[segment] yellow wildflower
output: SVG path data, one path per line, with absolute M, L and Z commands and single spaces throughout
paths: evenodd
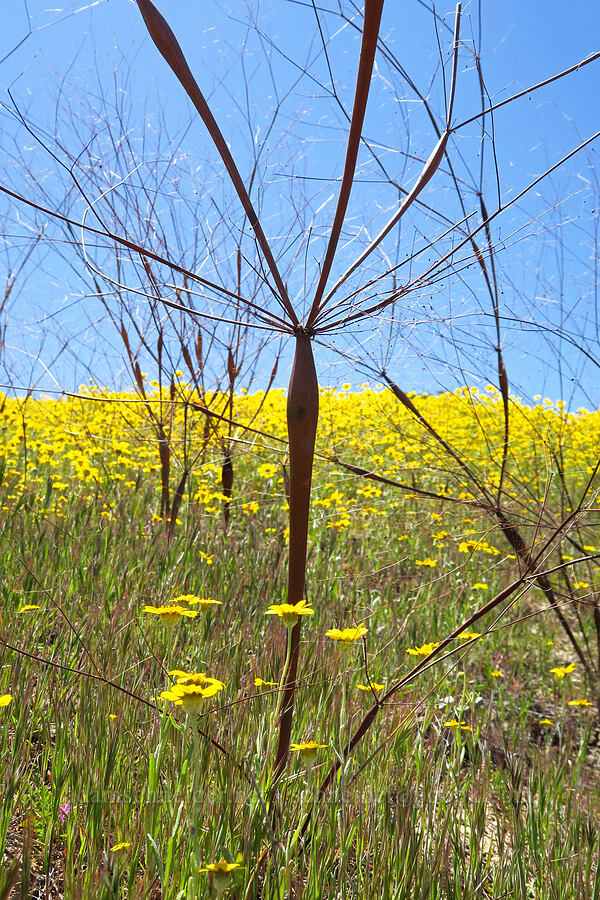
M 176 684 L 183 685 L 199 685 L 205 687 L 216 686 L 217 690 L 221 690 L 225 687 L 224 683 L 217 679 L 207 676 L 203 673 L 187 673 L 181 670 L 170 670 L 168 674 L 176 678 Z
M 362 623 L 353 628 L 339 629 L 335 628 L 328 630 L 325 634 L 325 636 L 337 641 L 341 646 L 347 648 L 353 645 L 355 641 L 367 634 L 368 630 Z
M 474 640 L 475 639 L 481 637 L 480 633 L 471 632 L 467 631 L 463 631 L 458 635 L 458 639 L 462 641 Z
M 554 667 L 549 670 L 554 675 L 556 679 L 563 679 L 567 675 L 573 673 L 576 664 L 572 663 L 565 667 Z
M 327 748 L 329 744 L 320 744 L 313 740 L 306 742 L 297 744 L 295 743 L 290 744 L 290 750 L 299 753 L 302 760 L 307 766 L 312 766 L 316 760 L 318 750 Z
M 169 627 L 171 627 L 178 623 L 181 617 L 195 618 L 199 612 L 190 610 L 182 606 L 175 605 L 171 605 L 156 607 L 148 605 L 144 607 L 144 612 L 150 613 L 159 616 L 162 623 Z
M 217 898 L 221 897 L 224 892 L 227 888 L 233 872 L 241 867 L 241 862 L 229 863 L 223 858 L 217 862 L 208 864 L 204 867 L 199 869 L 199 872 L 208 872 L 212 885 L 212 891 Z
M 254 682 L 254 686 L 257 687 L 278 686 L 279 684 L 278 682 L 268 681 L 263 679 L 259 677 L 255 677 Z
M 172 605 L 177 606 L 181 606 L 185 608 L 192 605 L 197 605 L 202 608 L 214 605 L 222 605 L 222 601 L 216 600 L 215 599 L 202 597 L 190 594 L 185 594 L 174 598 L 171 602 Z
M 12 695 L 8 694 L 4 694 L 6 695 L 0 695 L 0 707 L 4 707 L 9 705 L 12 701 Z
M 410 655 L 419 656 L 427 656 L 435 649 L 439 646 L 439 642 L 431 642 L 425 644 L 421 646 L 417 646 L 414 648 L 410 648 L 405 651 Z
M 568 705 L 573 707 L 580 706 L 592 706 L 592 703 L 586 698 L 582 698 L 580 699 L 576 699 L 569 701 Z
M 473 731 L 472 727 L 467 725 L 464 721 L 459 722 L 459 721 L 455 719 L 451 719 L 443 723 L 444 727 L 455 728 L 459 729 L 466 731 Z
M 370 685 L 366 685 L 360 684 L 357 686 L 359 690 L 364 691 L 373 691 L 378 692 L 384 689 L 384 684 L 380 684 L 374 681 L 372 681 Z
M 305 615 L 313 615 L 315 611 L 311 608 L 306 600 L 302 599 L 295 604 L 286 603 L 282 604 L 269 606 L 266 612 L 267 615 L 276 615 L 280 617 L 287 628 L 291 628 L 297 623 L 300 616 Z
M 172 701 L 176 706 L 182 706 L 186 714 L 196 714 L 203 705 L 203 701 L 219 692 L 222 688 L 222 683 L 215 679 L 211 679 L 212 683 L 203 686 L 199 684 L 177 684 L 167 691 L 163 691 L 160 695 L 161 699 Z
M 208 864 L 199 870 L 200 872 L 229 873 L 237 869 L 241 868 L 241 864 L 237 862 L 235 863 L 229 863 L 223 857 L 219 862 Z

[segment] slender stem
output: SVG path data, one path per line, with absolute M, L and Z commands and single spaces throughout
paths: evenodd
M 383 7 L 383 0 L 365 0 L 363 32 L 353 107 L 344 170 L 335 214 L 319 280 L 307 322 L 311 326 L 320 308 L 320 304 L 335 256 L 355 176 L 356 165 L 369 93 Z
M 193 715 L 187 717 L 186 725 L 192 729 L 193 740 L 192 751 L 193 759 L 192 780 L 193 805 L 192 814 L 193 847 L 194 865 L 193 882 L 195 891 L 197 896 L 199 884 L 199 871 L 201 863 L 200 857 L 198 837 L 198 826 L 200 810 L 201 782 L 202 776 L 200 764 L 200 750 L 196 717 L 197 716 Z
M 415 184 L 402 201 L 398 209 L 380 232 L 369 245 L 342 275 L 320 303 L 324 287 L 323 273 L 330 272 L 324 264 L 319 288 L 323 284 L 322 292 L 317 292 L 308 322 L 312 326 L 316 324 L 320 313 L 322 313 L 335 293 L 349 277 L 379 245 L 404 215 L 434 175 L 442 161 L 451 132 L 451 122 L 456 88 L 459 42 L 461 14 L 461 2 L 456 6 L 453 57 L 450 93 L 448 106 L 446 126 L 425 164 Z
M 199 87 L 194 78 L 179 44 L 168 23 L 150 0 L 136 0 L 139 9 L 151 38 L 187 93 L 203 121 L 219 153 L 253 230 L 276 286 L 275 296 L 281 307 L 294 325 L 298 324 L 298 320 L 289 299 L 286 287 L 280 274 L 274 257 L 257 215 L 227 143 Z
M 225 447 L 224 456 L 221 474 L 222 491 L 225 498 L 228 498 L 223 501 L 223 508 L 224 526 L 226 532 L 228 530 L 230 519 L 230 505 L 232 494 L 232 490 L 234 478 L 234 470 L 232 461 L 230 447 Z
M 280 686 L 286 685 L 290 665 L 292 644 L 291 629 L 286 629 L 286 655 L 282 672 L 280 679 Z M 280 690 L 278 694 L 278 698 L 275 715 L 275 722 L 278 722 L 280 718 L 282 710 L 284 698 L 284 691 Z

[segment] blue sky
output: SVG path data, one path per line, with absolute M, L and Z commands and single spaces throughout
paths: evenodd
M 324 252 L 345 145 L 345 121 L 331 94 L 329 74 L 309 4 L 264 0 L 261 4 L 164 1 L 158 4 L 174 30 L 229 142 L 247 183 L 252 171 L 252 147 L 261 146 L 257 194 L 267 231 L 290 265 L 290 291 L 300 309 Z M 219 245 L 205 271 L 232 280 L 231 229 L 240 228 L 238 210 L 201 123 L 192 120 L 188 101 L 146 35 L 135 5 L 127 0 L 71 4 L 61 14 L 29 0 L 31 35 L 0 65 L 0 79 L 35 132 L 64 159 L 77 156 L 91 138 L 95 160 L 111 166 L 108 134 L 117 135 L 118 123 L 109 111 L 110 128 L 103 131 L 99 84 L 112 97 L 127 97 L 128 127 L 140 155 L 139 181 L 164 165 L 168 148 L 179 153 L 176 199 L 204 218 Z M 595 351 L 594 210 L 600 201 L 593 176 L 598 150 L 592 144 L 493 223 L 509 375 L 516 394 L 546 393 L 590 405 L 599 403 L 597 370 L 589 358 Z M 494 379 L 494 342 L 480 271 L 463 255 L 457 270 L 398 305 L 403 328 L 389 318 L 331 336 L 316 352 L 325 382 L 377 380 L 375 370 L 384 363 L 407 389 L 431 390 Z M 50 225 L 51 241 L 35 250 L 20 293 L 16 291 L 7 330 L 12 377 L 41 385 L 71 388 L 91 375 L 108 383 L 127 382 L 122 343 L 88 288 L 79 260 Z M 486 89 L 495 103 L 599 50 L 600 4 L 582 1 L 571 16 L 559 2 L 483 2 L 480 38 L 477 4 L 465 3 L 454 122 L 479 112 L 477 83 L 470 50 L 480 42 Z M 503 203 L 597 129 L 600 70 L 598 62 L 497 112 L 494 123 L 499 183 Z M 397 73 L 379 57 L 364 131 L 391 177 L 410 187 L 436 139 L 426 114 Z M 438 30 L 424 4 L 386 2 L 381 34 L 441 118 L 445 103 L 437 40 L 448 72 L 453 6 L 437 4 Z M 36 179 L 54 203 L 81 215 L 84 206 L 54 161 L 10 115 L 11 100 L 4 92 L 3 147 L 8 182 L 29 196 L 38 195 Z M 337 269 L 338 274 L 393 208 L 396 196 L 367 152 L 362 153 Z M 358 32 L 325 11 L 321 17 L 339 100 L 350 109 L 358 44 Z M 479 177 L 479 127 L 475 122 L 454 135 L 453 152 L 472 215 L 477 212 L 475 191 Z M 415 212 L 404 223 L 400 242 L 386 245 L 386 254 L 403 254 L 442 233 L 441 224 Z M 422 198 L 450 219 L 460 214 L 446 171 L 438 173 Z M 0 56 L 10 51 L 27 32 L 26 4 L 15 1 L 5 15 Z M 33 221 L 25 209 L 7 226 L 8 266 L 18 265 Z M 497 202 L 496 167 L 489 148 L 485 148 L 483 185 L 488 210 Z M 280 341 L 270 342 L 257 369 L 257 384 L 269 372 Z M 174 187 L 162 192 L 158 213 L 166 221 Z M 310 76 L 296 83 L 298 70 L 290 61 L 310 62 Z M 266 131 L 277 93 L 282 111 L 271 132 Z M 232 335 L 221 328 L 215 370 Z M 243 236 L 245 261 L 252 267 L 253 241 Z M 566 341 L 537 328 L 565 327 Z M 193 231 L 191 213 L 178 221 L 184 233 Z M 181 260 L 189 259 L 188 235 L 181 244 Z M 313 225 L 308 252 L 302 228 Z M 158 144 L 159 118 L 169 139 Z M 260 30 L 248 31 L 249 8 Z M 285 348 L 280 380 L 287 380 Z M 283 239 L 297 229 L 289 248 Z M 135 315 L 145 316 L 138 297 Z M 30 173 L 18 168 L 24 157 Z M 582 344 L 587 356 L 572 345 Z

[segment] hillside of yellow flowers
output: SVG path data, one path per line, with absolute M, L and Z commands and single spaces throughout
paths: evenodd
M 600 885 L 598 744 L 600 613 L 597 502 L 600 414 L 539 397 L 531 406 L 511 397 L 507 412 L 498 391 L 467 388 L 436 395 L 398 395 L 380 385 L 321 390 L 305 597 L 288 603 L 286 391 L 199 395 L 182 382 L 164 390 L 149 381 L 146 391 L 117 393 L 89 384 L 68 397 L 0 397 L 0 524 L 3 580 L 0 614 L 0 897 L 8 897 L 18 877 L 21 896 L 193 899 L 225 892 L 250 898 L 325 897 L 596 897 Z M 302 639 L 289 758 L 280 782 L 270 780 L 293 630 L 300 620 Z M 302 843 L 301 828 L 310 820 L 312 832 Z
M 169 457 L 169 477 L 174 485 L 185 468 L 189 473 L 188 489 L 195 506 L 211 515 L 219 513 L 223 500 L 221 476 L 224 451 L 230 455 L 244 475 L 244 513 L 255 513 L 264 496 L 264 481 L 280 481 L 286 458 L 285 391 L 272 389 L 266 397 L 263 392 L 198 396 L 182 383 L 175 391 L 152 388 L 145 399 L 132 392 L 113 393 L 93 385 L 81 387 L 79 396 L 28 398 L 0 396 L 0 457 L 11 492 L 3 496 L 8 509 L 21 490 L 37 486 L 37 499 L 50 515 L 64 516 L 64 506 L 75 497 L 97 499 L 98 491 L 108 486 L 126 491 L 159 482 L 165 448 Z M 329 526 L 342 528 L 349 523 L 348 511 L 358 505 L 368 512 L 370 501 L 379 497 L 385 484 L 357 479 L 354 489 L 342 491 L 329 481 L 333 459 L 388 479 L 466 501 L 471 497 L 468 485 L 463 485 L 455 458 L 444 451 L 438 439 L 388 391 L 364 385 L 359 391 L 321 389 L 314 502 L 329 511 Z M 509 409 L 505 494 L 521 502 L 525 483 L 529 503 L 540 503 L 557 490 L 557 467 L 574 497 L 584 487 L 600 454 L 600 411 L 568 411 L 563 403 L 540 398 L 532 407 L 512 397 Z M 436 395 L 409 395 L 421 416 L 473 471 L 488 490 L 498 488 L 505 444 L 505 424 L 502 400 L 490 385 L 484 393 L 470 387 Z M 108 500 L 103 514 L 112 514 Z

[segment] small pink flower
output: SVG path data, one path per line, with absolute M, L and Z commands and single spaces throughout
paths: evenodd
M 65 803 L 61 803 L 59 807 L 59 811 L 58 816 L 60 822 L 65 821 L 69 814 L 71 809 L 70 801 L 66 801 Z

